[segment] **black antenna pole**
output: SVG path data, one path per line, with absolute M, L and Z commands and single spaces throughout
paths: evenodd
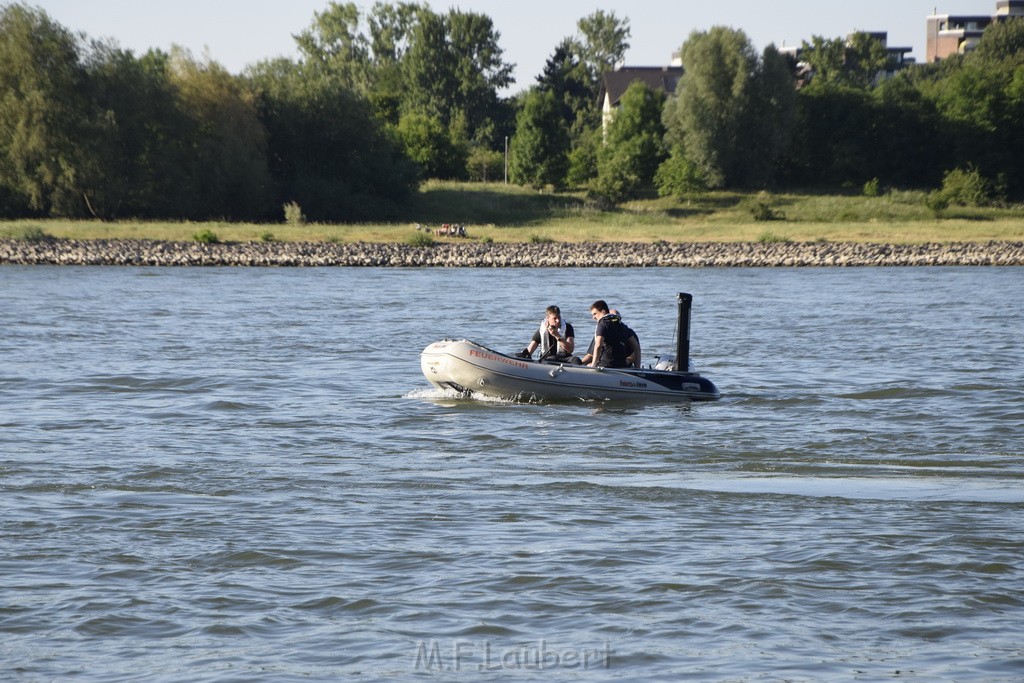
M 675 361 L 675 371 L 680 372 L 689 372 L 690 325 L 690 316 L 692 305 L 692 295 L 680 292 L 677 296 L 678 310 L 677 333 Z

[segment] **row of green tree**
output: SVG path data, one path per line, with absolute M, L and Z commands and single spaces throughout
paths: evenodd
M 151 50 L 140 57 L 108 41 L 88 40 L 53 21 L 45 12 L 19 3 L 0 7 L 0 215 L 29 216 L 262 219 L 280 217 L 283 205 L 298 205 L 309 220 L 346 221 L 394 216 L 423 178 L 495 180 L 504 176 L 505 142 L 514 135 L 516 99 L 499 95 L 511 85 L 512 65 L 504 61 L 498 35 L 489 16 L 455 9 L 439 15 L 424 4 L 376 2 L 365 15 L 354 3 L 329 3 L 295 39 L 300 58 L 263 61 L 234 76 L 210 58 L 198 59 L 183 49 Z M 608 54 L 604 44 L 620 45 L 620 19 L 598 12 L 579 21 L 581 36 L 571 40 L 572 50 L 584 60 L 586 92 L 578 95 L 589 103 L 596 97 L 598 76 L 624 53 Z
M 330 3 L 296 39 L 301 58 L 261 62 L 236 77 L 211 59 L 198 59 L 184 50 L 150 51 L 140 57 L 109 42 L 87 40 L 53 21 L 45 12 L 22 4 L 0 6 L 0 213 L 7 215 L 260 219 L 280 214 L 282 203 L 297 202 L 311 220 L 352 220 L 389 215 L 407 198 L 423 177 L 466 177 L 473 149 L 492 151 L 510 130 L 515 109 L 497 93 L 511 83 L 511 65 L 505 64 L 491 20 L 482 14 L 452 10 L 442 16 L 417 3 L 378 3 L 363 17 L 354 4 Z
M 980 176 L 991 197 L 1024 195 L 1024 21 L 1012 20 L 989 26 L 976 50 L 938 63 L 898 69 L 893 56 L 870 34 L 854 34 L 849 40 L 816 38 L 802 46 L 799 62 L 770 45 L 758 56 L 744 32 L 722 27 L 691 34 L 681 49 L 684 72 L 673 95 L 653 91 L 637 81 L 622 95 L 617 112 L 603 130 L 580 128 L 579 116 L 565 113 L 572 108 L 572 60 L 557 59 L 522 100 L 512 152 L 513 178 L 534 185 L 585 185 L 597 196 L 615 203 L 657 189 L 661 194 L 686 197 L 710 188 L 883 186 L 934 188 L 954 169 Z
M 758 55 L 743 32 L 723 27 L 691 34 L 681 47 L 684 74 L 672 96 L 636 83 L 624 95 L 615 116 L 605 126 L 598 101 L 602 74 L 624 58 L 630 36 L 629 20 L 599 11 L 578 21 L 578 33 L 558 43 L 534 86 L 513 97 L 501 97 L 512 77 L 489 16 L 453 9 L 441 15 L 418 3 L 377 3 L 364 15 L 354 3 L 329 3 L 295 39 L 300 58 L 260 62 L 239 75 L 180 49 L 134 54 L 108 42 L 87 40 L 54 22 L 45 12 L 22 4 L 0 6 L 0 214 L 11 216 L 274 219 L 285 203 L 295 203 L 312 220 L 347 221 L 395 216 L 422 178 L 494 180 L 503 175 L 505 142 L 510 140 L 509 172 L 513 183 L 583 189 L 611 204 L 656 190 L 666 195 L 688 196 L 708 188 L 862 184 L 868 181 L 893 186 L 936 186 L 951 168 L 972 168 L 1010 196 L 1024 195 L 1024 143 L 1017 133 L 1024 118 L 1024 22 L 1010 21 L 990 26 L 976 52 L 881 79 L 877 75 L 892 68 L 887 50 L 865 33 L 846 41 L 817 38 L 802 47 L 806 70 L 771 46 Z

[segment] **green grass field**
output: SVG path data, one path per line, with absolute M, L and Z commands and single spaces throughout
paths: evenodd
M 0 238 L 133 239 L 189 241 L 202 231 L 210 231 L 221 241 L 260 241 L 408 242 L 416 233 L 416 223 L 436 229 L 445 222 L 465 225 L 469 241 L 520 242 L 547 240 L 562 242 L 655 242 L 819 241 L 896 243 L 1005 241 L 1024 241 L 1024 205 L 997 207 L 952 207 L 937 214 L 926 207 L 924 191 L 894 191 L 875 198 L 851 194 L 802 193 L 712 192 L 690 203 L 656 197 L 634 201 L 608 211 L 593 206 L 582 193 L 540 192 L 512 185 L 428 181 L 423 185 L 398 222 L 387 224 L 289 224 L 282 222 L 263 224 L 219 222 L 102 221 L 40 220 L 0 221 Z M 756 220 L 754 214 L 767 207 L 776 220 Z M 436 241 L 466 241 L 462 238 L 434 236 Z

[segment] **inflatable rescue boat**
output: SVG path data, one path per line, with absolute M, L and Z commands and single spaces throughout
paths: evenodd
M 580 399 L 600 400 L 607 399 L 709 401 L 720 399 L 720 392 L 711 381 L 692 370 L 689 361 L 689 339 L 691 295 L 680 292 L 678 296 L 678 318 L 675 356 L 648 368 L 616 368 L 594 367 L 558 362 L 536 361 L 498 352 L 472 341 L 447 339 L 430 344 L 421 352 L 421 370 L 429 382 L 438 388 L 507 399 L 530 399 L 553 400 Z

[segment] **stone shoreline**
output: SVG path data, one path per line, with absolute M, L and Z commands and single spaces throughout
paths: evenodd
M 98 240 L 82 241 L 52 239 L 37 241 L 0 240 L 0 264 L 45 265 L 189 266 L 321 267 L 326 266 L 369 267 L 805 267 L 920 266 L 1024 266 L 1024 242 L 999 241 L 972 243 L 884 244 L 815 242 L 735 243 L 571 243 L 524 244 L 438 243 L 429 247 L 414 247 L 403 244 L 268 243 L 258 242 L 212 244 L 137 240 Z

